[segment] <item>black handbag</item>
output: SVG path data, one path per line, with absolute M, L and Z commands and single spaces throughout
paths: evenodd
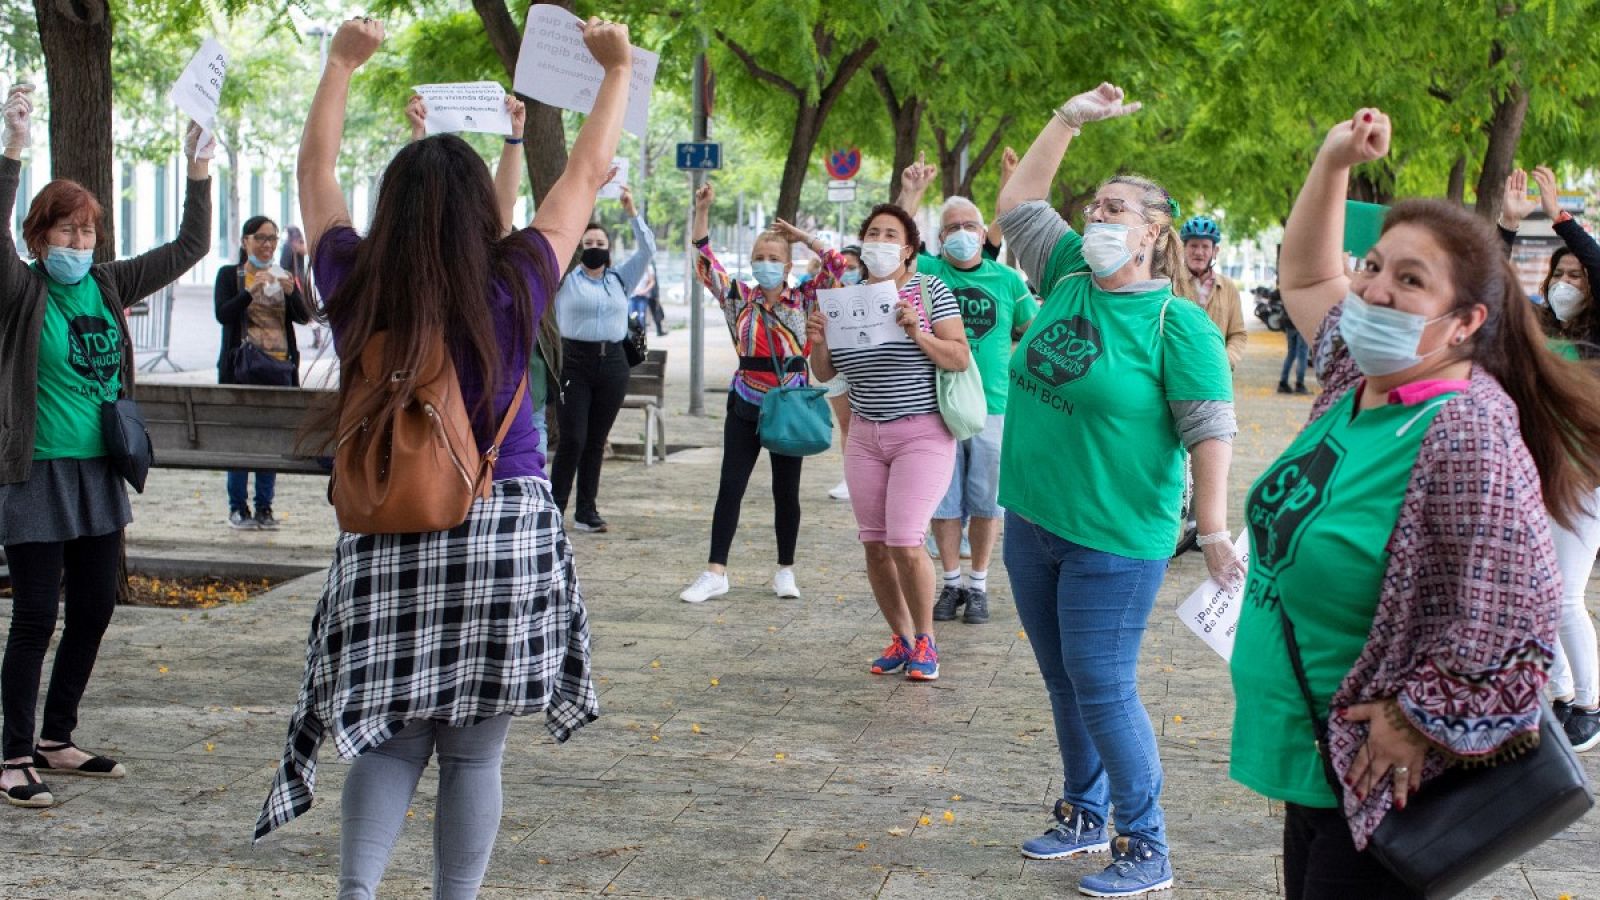
M 641 323 L 630 321 L 627 335 L 623 342 L 623 348 L 627 363 L 630 368 L 636 367 L 646 359 L 648 350 L 645 329 Z
M 139 407 L 133 399 L 125 397 L 113 400 L 102 400 L 99 405 L 100 421 L 108 460 L 115 471 L 138 493 L 143 493 L 149 471 L 154 461 L 153 445 Z M 109 393 L 109 385 L 90 361 L 88 367 L 105 393 Z M 87 362 L 87 343 L 81 334 L 73 331 Z
M 296 366 L 290 361 L 276 359 L 246 339 L 232 353 L 232 371 L 234 381 L 240 384 L 289 387 L 295 384 Z
M 1429 782 L 1401 809 L 1389 809 L 1366 847 L 1375 859 L 1408 888 L 1431 900 L 1454 896 L 1576 822 L 1594 806 L 1594 797 L 1582 766 L 1548 704 L 1541 700 L 1539 743 L 1521 756 L 1486 767 L 1454 767 Z M 1328 718 L 1319 712 L 1307 679 L 1291 623 L 1280 602 L 1279 613 L 1287 650 L 1312 721 L 1324 773 L 1336 797 L 1343 797 L 1343 786 L 1328 756 Z

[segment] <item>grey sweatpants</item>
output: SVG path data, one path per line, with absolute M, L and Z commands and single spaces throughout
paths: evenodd
M 423 770 L 437 749 L 440 777 L 434 825 L 434 875 L 432 896 L 438 900 L 475 897 L 488 866 L 502 813 L 501 762 L 511 716 L 502 714 L 469 727 L 454 727 L 426 720 L 411 721 L 400 732 L 354 761 L 342 792 L 341 854 L 339 900 L 370 900 L 374 897 Z

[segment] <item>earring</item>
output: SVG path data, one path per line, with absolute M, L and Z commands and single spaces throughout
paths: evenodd
M 1465 339 L 1464 335 L 1457 334 L 1453 339 L 1453 343 L 1458 345 L 1462 343 Z
M 1145 253 L 1141 251 L 1137 258 L 1137 263 L 1142 265 L 1145 261 L 1146 257 Z

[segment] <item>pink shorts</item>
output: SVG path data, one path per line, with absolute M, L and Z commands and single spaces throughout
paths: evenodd
M 862 543 L 883 543 L 892 547 L 917 547 L 923 545 L 929 520 L 948 488 L 954 469 L 956 442 L 938 414 L 921 414 L 883 422 L 870 421 L 854 415 L 845 452 L 845 476 Z

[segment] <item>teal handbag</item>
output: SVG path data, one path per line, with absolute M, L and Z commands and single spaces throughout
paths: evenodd
M 766 392 L 761 402 L 758 429 L 762 445 L 771 453 L 799 457 L 814 455 L 827 450 L 832 444 L 833 421 L 825 387 L 784 387 L 785 367 L 777 354 L 776 341 L 770 338 L 774 327 L 783 327 L 757 299 L 753 305 L 761 314 L 769 316 L 769 343 L 778 386 Z

